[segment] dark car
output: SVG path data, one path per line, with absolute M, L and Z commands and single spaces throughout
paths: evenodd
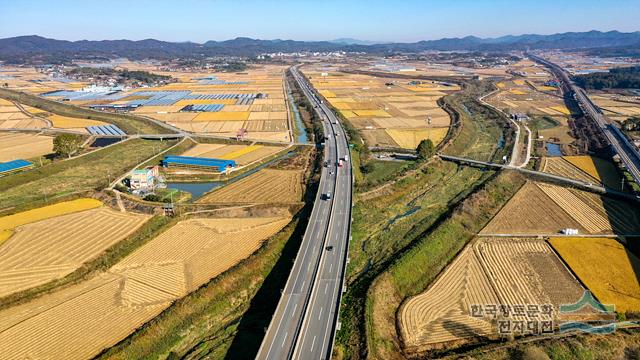
M 326 247 L 327 252 L 328 251 L 332 251 L 333 250 L 333 246 L 330 245 Z

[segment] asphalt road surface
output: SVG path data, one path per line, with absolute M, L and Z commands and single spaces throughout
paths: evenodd
M 324 159 L 328 162 L 328 166 L 322 168 L 319 189 L 304 237 L 285 288 L 257 356 L 257 359 L 325 359 L 331 356 L 338 317 L 348 250 L 351 216 L 352 178 L 348 146 L 343 129 L 338 120 L 328 107 L 320 101 L 316 93 L 298 72 L 296 68 L 291 68 L 294 76 L 322 119 L 325 135 Z M 337 165 L 342 158 L 342 166 Z M 329 199 L 325 194 L 331 194 Z

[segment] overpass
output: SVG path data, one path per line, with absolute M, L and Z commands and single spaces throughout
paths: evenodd
M 636 183 L 640 186 L 640 154 L 623 133 L 613 124 L 608 121 L 602 112 L 589 98 L 586 92 L 572 82 L 567 72 L 559 66 L 547 60 L 535 55 L 526 53 L 531 59 L 548 67 L 563 84 L 565 88 L 571 92 L 585 115 L 596 123 L 605 136 L 615 153 L 618 154 L 622 162 L 633 178 Z
M 349 150 L 344 130 L 336 117 L 298 71 L 296 67 L 292 67 L 291 72 L 322 121 L 325 135 L 325 158 L 330 164 L 322 169 L 318 192 L 303 240 L 285 287 L 257 355 L 256 359 L 327 359 L 331 357 L 338 322 L 339 308 L 344 286 L 344 281 L 350 236 L 352 197 L 352 175 L 350 161 L 345 161 L 342 167 L 336 165 L 339 160 L 348 156 Z M 322 195 L 331 192 L 331 198 Z
M 500 170 L 511 170 L 519 172 L 527 176 L 535 178 L 547 182 L 566 185 L 602 195 L 607 195 L 640 202 L 640 197 L 591 183 L 565 177 L 540 171 L 531 170 L 507 164 L 500 164 L 442 154 L 436 155 L 443 160 L 474 166 L 492 168 Z

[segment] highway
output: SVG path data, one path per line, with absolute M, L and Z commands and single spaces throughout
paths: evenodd
M 567 72 L 559 66 L 547 60 L 535 55 L 527 54 L 531 59 L 548 67 L 556 76 L 572 93 L 585 115 L 597 123 L 598 126 L 602 131 L 615 152 L 619 155 L 621 160 L 634 179 L 637 184 L 640 185 L 640 154 L 617 127 L 607 121 L 604 115 L 601 111 L 589 98 L 585 91 L 572 82 Z
M 337 166 L 338 160 L 348 155 L 348 145 L 343 129 L 338 120 L 328 107 L 318 98 L 316 93 L 294 66 L 291 72 L 308 99 L 315 107 L 322 121 L 325 134 L 324 158 L 328 163 L 328 167 L 323 167 L 317 196 L 301 246 L 275 312 L 258 353 L 256 359 L 327 359 L 331 355 L 335 334 L 346 266 L 350 233 L 352 189 L 352 174 L 349 160 L 343 162 L 343 166 Z M 325 197 L 326 193 L 331 193 L 330 200 Z

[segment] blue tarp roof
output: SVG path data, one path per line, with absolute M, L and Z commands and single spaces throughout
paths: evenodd
M 20 159 L 2 163 L 0 163 L 0 174 L 7 172 L 12 171 L 31 166 L 34 165 L 30 162 L 25 160 Z
M 171 155 L 165 157 L 162 164 L 166 166 L 170 164 L 189 165 L 193 166 L 216 167 L 222 169 L 228 167 L 235 167 L 237 163 L 233 160 L 229 160 L 209 158 L 192 157 L 180 156 L 175 156 Z

